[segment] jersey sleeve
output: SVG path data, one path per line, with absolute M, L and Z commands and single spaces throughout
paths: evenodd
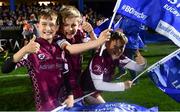
M 28 55 L 25 56 L 21 59 L 22 60 L 17 63 L 14 63 L 13 60 L 13 56 L 12 56 L 5 61 L 1 69 L 2 73 L 9 73 L 13 71 L 15 69 L 21 67 L 25 67 L 23 66 L 29 67 L 30 65 L 30 61 L 28 61 L 27 56 Z
M 57 43 L 60 48 L 64 50 L 64 46 L 69 45 L 71 44 L 67 41 L 65 40 L 67 39 L 57 39 L 56 43 Z
M 119 66 L 132 70 L 139 72 L 143 70 L 145 66 L 145 64 L 141 65 L 136 63 L 136 62 L 131 59 L 127 57 L 123 57 L 125 58 L 119 59 Z
M 121 83 L 115 83 L 107 82 L 103 81 L 104 70 L 103 66 L 103 62 L 104 60 L 100 57 L 96 57 L 96 58 L 92 60 L 89 67 L 91 76 L 94 86 L 97 89 L 95 90 L 108 91 L 124 91 L 125 89 L 124 83 L 120 82 Z
M 1 70 L 3 74 L 4 73 L 9 73 L 15 69 L 16 63 L 13 62 L 13 58 L 11 57 L 7 59 L 2 66 Z

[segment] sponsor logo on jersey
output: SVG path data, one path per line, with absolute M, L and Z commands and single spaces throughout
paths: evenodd
M 45 58 L 45 54 L 38 54 L 38 58 L 41 60 L 43 60 Z

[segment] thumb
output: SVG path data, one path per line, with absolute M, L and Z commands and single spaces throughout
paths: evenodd
M 67 105 L 66 102 L 65 100 L 63 103 L 60 104 L 66 106 Z
M 33 37 L 30 41 L 34 41 L 33 42 L 36 40 L 36 36 L 34 34 Z
M 83 18 L 83 22 L 86 21 L 86 17 L 84 15 Z
M 141 54 L 138 49 L 136 52 L 136 57 L 142 56 L 141 55 Z

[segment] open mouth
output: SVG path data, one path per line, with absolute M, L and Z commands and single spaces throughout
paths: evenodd
M 76 33 L 74 32 L 67 33 L 66 31 L 66 37 L 69 39 L 73 38 Z
M 54 33 L 50 32 L 42 32 L 46 35 L 52 35 Z
M 72 30 L 71 31 L 64 33 L 67 35 L 75 35 L 76 33 L 76 31 Z
M 75 35 L 75 32 L 69 32 L 71 33 L 66 33 L 66 35 Z

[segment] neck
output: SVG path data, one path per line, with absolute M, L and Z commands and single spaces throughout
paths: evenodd
M 54 39 L 49 39 L 47 40 L 49 44 L 51 44 L 53 40 Z

